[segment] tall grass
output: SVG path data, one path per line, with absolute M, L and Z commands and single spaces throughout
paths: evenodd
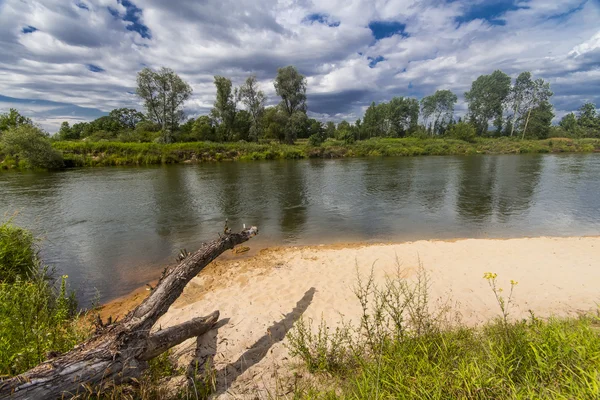
M 600 139 L 570 139 L 520 140 L 508 138 L 478 138 L 472 142 L 446 138 L 423 138 L 410 137 L 406 138 L 384 139 L 378 138 L 359 141 L 349 144 L 342 141 L 329 140 L 318 146 L 312 146 L 308 141 L 300 141 L 296 146 L 276 143 L 250 143 L 244 142 L 224 143 L 201 142 L 168 144 L 146 143 L 99 142 L 71 142 L 61 141 L 53 142 L 53 147 L 62 152 L 67 167 L 75 167 L 125 165 L 143 165 L 235 160 L 240 161 L 286 159 L 397 156 L 446 155 L 542 153 L 571 152 L 587 152 L 600 151 Z M 10 163 L 10 158 L 5 161 Z
M 468 327 L 449 318 L 449 310 L 431 312 L 436 308 L 429 304 L 427 277 L 422 268 L 416 283 L 407 281 L 400 275 L 380 287 L 374 285 L 372 276 L 359 281 L 356 293 L 363 310 L 362 319 L 357 326 L 343 326 L 332 332 L 323 320 L 315 329 L 310 321 L 300 320 L 288 336 L 288 345 L 292 355 L 301 359 L 309 370 L 318 375 L 326 374 L 328 382 L 337 382 L 335 390 L 314 385 L 297 389 L 296 398 L 401 399 L 584 399 L 600 398 L 600 319 L 591 315 L 575 318 L 562 318 L 539 319 L 532 315 L 526 320 L 514 321 L 509 318 L 511 297 L 503 298 L 494 274 L 486 275 L 498 303 L 501 316 L 481 327 Z M 515 288 L 516 282 L 511 282 L 511 289 Z

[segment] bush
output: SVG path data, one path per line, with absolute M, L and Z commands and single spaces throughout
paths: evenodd
M 321 145 L 324 141 L 324 139 L 322 135 L 318 134 L 312 134 L 308 139 L 308 143 L 310 146 L 317 147 Z
M 62 154 L 53 148 L 49 139 L 39 128 L 29 125 L 22 125 L 4 132 L 0 140 L 4 154 L 18 158 L 18 165 L 32 168 L 53 169 L 62 168 L 64 164 Z
M 448 137 L 472 143 L 475 142 L 476 135 L 476 131 L 474 127 L 467 123 L 463 122 L 459 122 L 451 127 L 447 132 Z

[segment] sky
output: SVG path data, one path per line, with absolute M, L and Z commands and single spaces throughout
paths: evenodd
M 75 122 L 97 118 L 117 107 L 143 108 L 135 93 L 136 74 L 143 68 L 171 67 L 193 87 L 193 96 L 185 105 L 187 114 L 192 117 L 208 113 L 214 101 L 213 75 L 229 76 L 235 85 L 241 84 L 249 74 L 256 74 L 271 106 L 279 102 L 272 83 L 278 67 L 294 65 L 306 76 L 309 115 L 324 120 L 357 120 L 371 102 L 387 101 L 395 96 L 423 97 L 441 89 L 450 89 L 458 95 L 457 116 L 465 113 L 464 93 L 478 76 L 500 69 L 515 78 L 521 71 L 531 71 L 535 77 L 549 81 L 555 94 L 552 100 L 558 118 L 590 101 L 600 105 L 600 0 L 314 0 L 0 0 L 0 113 L 15 107 L 50 132 L 56 131 L 63 120 Z

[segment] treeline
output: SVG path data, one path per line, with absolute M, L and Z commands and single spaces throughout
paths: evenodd
M 379 137 L 451 137 L 470 141 L 479 136 L 513 136 L 532 139 L 562 136 L 573 137 L 600 137 L 600 124 L 595 105 L 590 103 L 583 105 L 578 114 L 571 113 L 564 117 L 557 128 L 552 125 L 554 114 L 550 99 L 553 94 L 548 83 L 541 79 L 534 79 L 530 72 L 523 72 L 514 81 L 501 70 L 478 77 L 464 95 L 469 109 L 464 119 L 455 120 L 455 107 L 459 96 L 448 90 L 440 90 L 419 100 L 407 97 L 394 97 L 389 102 L 373 103 L 366 109 L 364 117 L 353 122 L 323 122 L 307 116 L 306 78 L 292 66 L 279 69 L 273 84 L 281 101 L 276 107 L 266 107 L 267 98 L 259 88 L 256 76 L 249 76 L 241 86 L 234 88 L 231 79 L 221 76 L 214 76 L 216 98 L 210 114 L 186 120 L 182 105 L 191 95 L 193 89 L 172 70 L 164 67 L 156 72 L 147 68 L 138 73 L 136 92 L 144 104 L 145 113 L 132 109 L 115 109 L 108 115 L 88 123 L 69 124 L 64 121 L 56 138 L 60 140 L 76 140 L 136 142 L 159 142 L 164 143 L 206 141 L 218 142 L 274 140 L 292 145 L 296 139 L 310 139 L 309 144 L 318 145 L 329 138 L 350 142 Z
M 307 116 L 307 80 L 293 65 L 278 69 L 273 85 L 280 100 L 276 106 L 266 107 L 267 98 L 260 89 L 255 75 L 249 76 L 241 86 L 234 87 L 230 78 L 219 76 L 213 77 L 217 96 L 210 114 L 187 119 L 182 106 L 192 93 L 192 88 L 171 69 L 165 68 L 156 71 L 146 68 L 138 73 L 135 91 L 144 104 L 144 112 L 129 108 L 114 109 L 107 115 L 93 121 L 73 124 L 63 122 L 58 133 L 52 137 L 34 124 L 31 120 L 12 108 L 7 114 L 0 114 L 0 158 L 3 168 L 59 168 L 65 165 L 62 153 L 53 148 L 52 141 L 118 142 L 131 143 L 235 142 L 294 144 L 297 139 L 305 139 L 308 146 L 317 147 L 331 138 L 346 144 L 376 138 L 450 138 L 473 142 L 479 137 L 512 137 L 522 139 L 542 139 L 550 137 L 600 138 L 600 117 L 594 104 L 586 103 L 575 113 L 566 114 L 557 126 L 552 125 L 554 113 L 550 100 L 553 94 L 548 83 L 541 79 L 534 79 L 530 72 L 523 72 L 514 81 L 506 74 L 499 70 L 487 75 L 478 76 L 464 96 L 469 108 L 464 118 L 455 119 L 455 107 L 459 96 L 448 90 L 440 90 L 419 100 L 407 97 L 394 97 L 389 102 L 373 103 L 366 109 L 363 117 L 353 122 L 323 122 Z

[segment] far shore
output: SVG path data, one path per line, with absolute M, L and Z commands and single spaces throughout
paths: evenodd
M 261 339 L 272 334 L 274 329 L 287 331 L 292 327 L 276 322 L 286 321 L 292 310 L 317 323 L 323 318 L 332 328 L 342 322 L 359 322 L 360 308 L 353 292 L 358 274 L 365 278 L 373 268 L 376 283 L 383 284 L 387 276 L 394 276 L 399 268 L 409 280 L 421 264 L 431 277 L 430 293 L 432 305 L 450 307 L 452 318 L 469 325 L 479 324 L 499 316 L 498 306 L 487 281 L 482 278 L 485 272 L 497 272 L 499 287 L 510 289 L 510 280 L 517 281 L 510 317 L 517 319 L 530 317 L 532 313 L 539 317 L 575 315 L 597 310 L 600 299 L 598 284 L 600 280 L 600 237 L 539 237 L 541 238 L 429 240 L 392 244 L 369 244 L 363 243 L 316 246 L 279 247 L 262 250 L 249 257 L 214 262 L 189 283 L 182 295 L 159 322 L 162 329 L 202 315 L 206 315 L 215 310 L 227 321 L 218 331 L 216 366 L 230 364 L 259 342 L 268 345 L 268 352 L 256 360 L 248 360 L 249 366 L 236 380 L 229 393 L 242 394 L 250 390 L 268 390 L 279 367 L 291 361 L 284 341 L 271 343 Z M 102 317 L 123 315 L 138 305 L 149 292 L 142 288 L 129 295 L 108 303 L 101 310 Z M 176 347 L 173 356 L 183 366 L 190 358 L 196 344 L 192 339 Z

